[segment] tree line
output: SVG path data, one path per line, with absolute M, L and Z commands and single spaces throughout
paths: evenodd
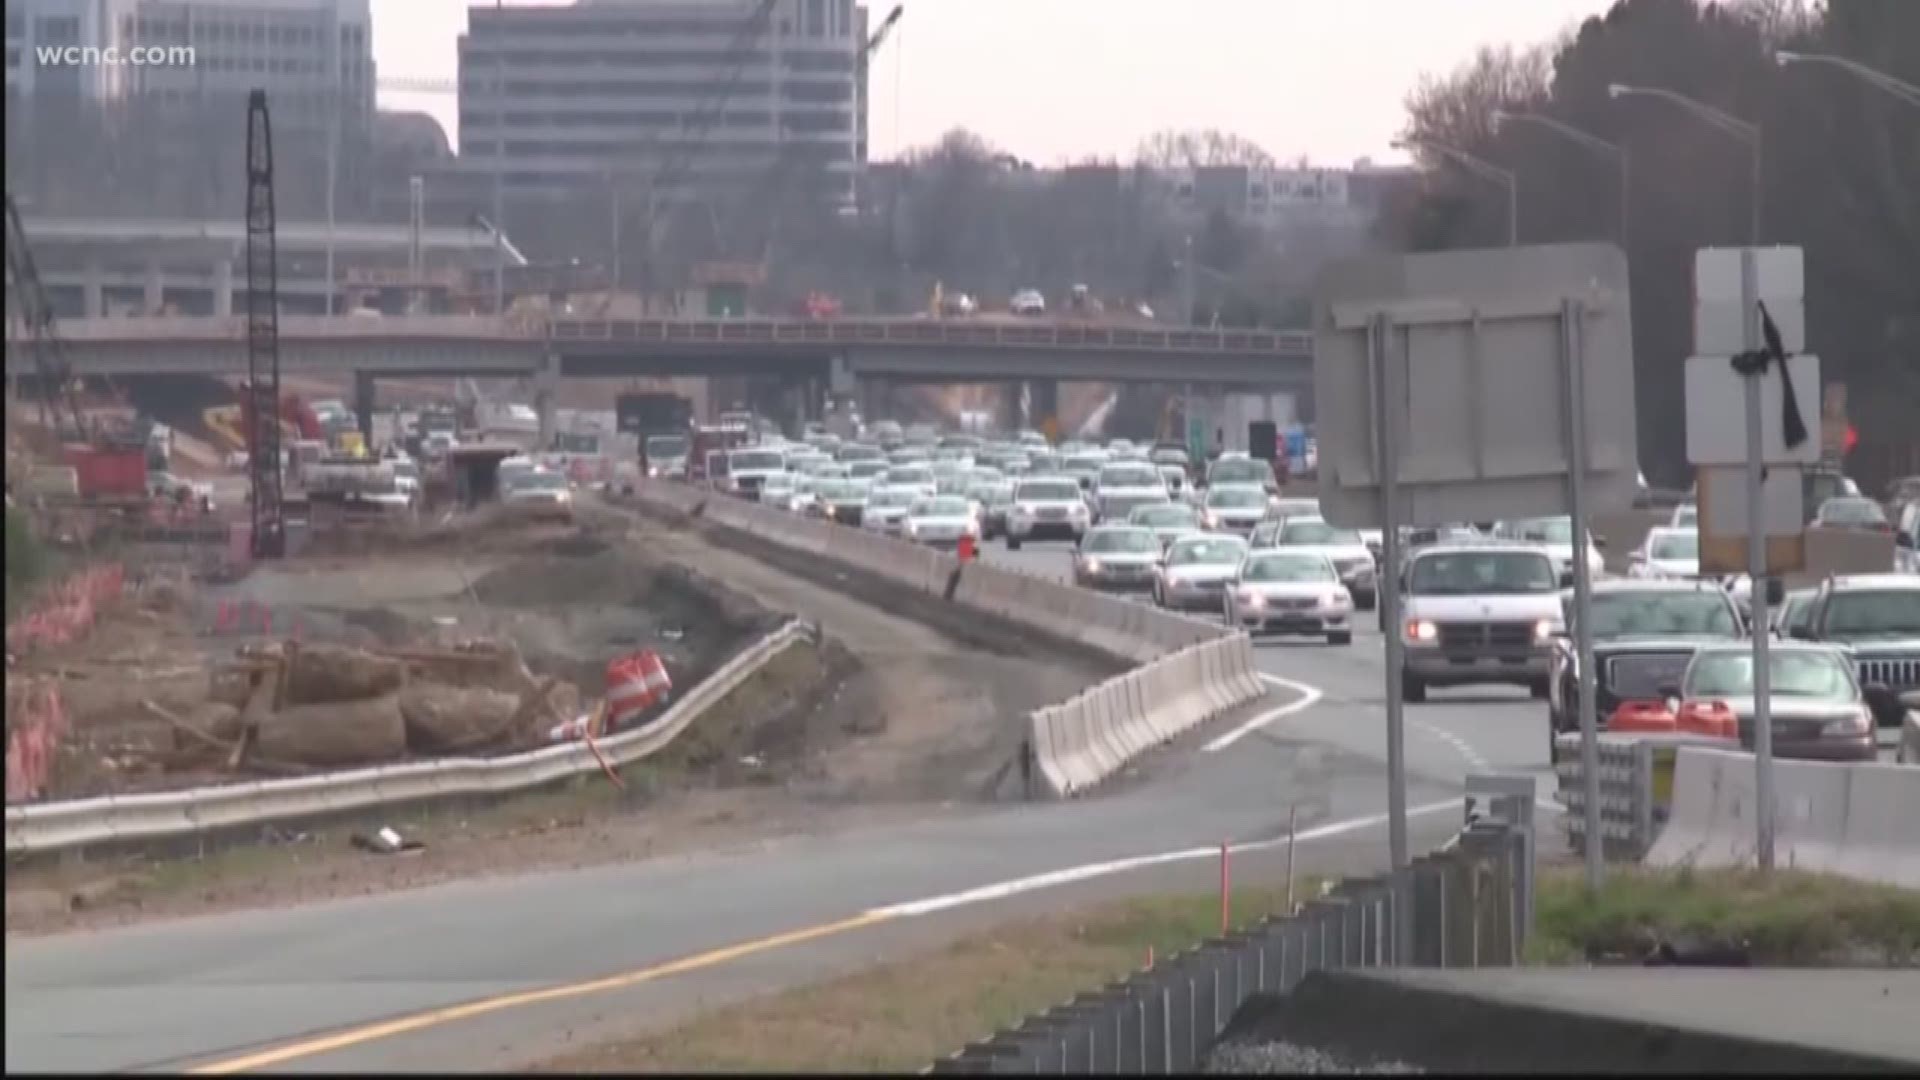
M 1907 0 L 1834 0 L 1819 8 L 1785 0 L 1703 5 L 1689 0 L 1623 0 L 1561 39 L 1530 50 L 1486 50 L 1455 72 L 1426 80 L 1409 96 L 1405 136 L 1425 169 L 1423 182 L 1392 203 L 1377 223 L 1386 242 L 1412 251 L 1498 246 L 1507 242 L 1507 191 L 1433 146 L 1443 146 L 1512 172 L 1518 191 L 1518 240 L 1525 244 L 1601 239 L 1621 242 L 1629 256 L 1641 457 L 1655 482 L 1686 482 L 1682 366 L 1692 346 L 1692 266 L 1696 248 L 1748 245 L 1757 220 L 1759 244 L 1801 245 L 1805 252 L 1809 351 L 1821 356 L 1824 379 L 1844 383 L 1861 444 L 1846 464 L 1864 483 L 1884 483 L 1889 472 L 1920 472 L 1920 108 L 1831 63 L 1779 63 L 1777 52 L 1843 57 L 1911 84 L 1920 83 L 1920 4 Z M 1611 85 L 1675 91 L 1758 128 L 1759 184 L 1756 192 L 1749 141 L 1688 114 L 1686 106 L 1644 95 L 1613 96 Z M 1533 122 L 1498 119 L 1502 113 L 1547 117 L 1626 151 L 1626 188 L 1613 155 Z

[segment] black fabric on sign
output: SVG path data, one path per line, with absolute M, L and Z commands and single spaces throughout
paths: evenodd
M 1777 328 L 1763 301 L 1758 306 L 1762 327 L 1763 345 L 1761 349 L 1736 354 L 1731 360 L 1734 370 L 1743 376 L 1762 377 L 1770 364 L 1777 365 L 1782 383 L 1782 430 L 1784 443 L 1789 448 L 1797 448 L 1810 437 L 1802 416 L 1787 362 L 1789 358 Z

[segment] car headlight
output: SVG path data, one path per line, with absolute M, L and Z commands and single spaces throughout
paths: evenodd
M 1349 596 L 1343 589 L 1342 591 L 1324 593 L 1320 599 L 1321 607 L 1336 608 L 1344 606 L 1349 600 Z
M 1536 643 L 1544 642 L 1551 639 L 1556 629 L 1555 621 L 1548 619 L 1542 619 L 1535 622 L 1533 636 Z
M 1869 710 L 1864 705 L 1851 715 L 1829 721 L 1822 726 L 1822 735 L 1860 735 L 1872 730 L 1874 722 Z
M 1406 637 L 1408 641 L 1425 643 L 1437 640 L 1438 632 L 1437 625 L 1429 620 L 1416 619 L 1408 621 L 1406 629 Z
M 1244 605 L 1255 608 L 1264 606 L 1265 600 L 1263 595 L 1255 591 L 1242 590 L 1239 594 L 1239 601 Z
M 1098 559 L 1090 558 L 1084 561 L 1084 569 L 1089 573 L 1098 573 L 1103 568 L 1101 563 Z

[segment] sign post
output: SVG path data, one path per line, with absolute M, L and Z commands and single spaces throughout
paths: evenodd
M 1408 866 L 1403 676 L 1406 648 L 1401 589 L 1402 527 L 1563 514 L 1573 515 L 1575 551 L 1585 551 L 1588 513 L 1631 507 L 1638 476 L 1626 259 L 1617 246 L 1575 244 L 1354 259 L 1331 264 L 1316 288 L 1315 382 L 1320 423 L 1319 486 L 1323 512 L 1334 525 L 1382 530 L 1384 567 L 1381 600 L 1386 636 L 1386 741 L 1389 775 L 1390 844 L 1396 873 Z M 1596 732 L 1586 560 L 1576 559 L 1572 629 L 1580 643 L 1581 721 L 1588 766 L 1590 837 L 1600 837 Z M 1598 885 L 1600 846 L 1589 844 L 1589 881 Z
M 1756 784 L 1756 862 L 1763 871 L 1774 866 L 1775 805 L 1771 709 L 1770 577 L 1804 565 L 1804 538 L 1800 522 L 1800 467 L 1820 460 L 1819 414 L 1808 431 L 1798 393 L 1817 393 L 1821 386 L 1817 357 L 1795 355 L 1805 348 L 1802 251 L 1797 247 L 1705 249 L 1695 253 L 1695 357 L 1687 362 L 1688 458 L 1701 469 L 1702 572 L 1726 572 L 1736 560 L 1715 541 L 1733 532 L 1726 510 L 1733 465 L 1743 469 L 1745 569 L 1750 581 Z

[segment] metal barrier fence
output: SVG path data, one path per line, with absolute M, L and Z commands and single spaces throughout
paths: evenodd
M 1526 826 L 1491 822 L 1469 825 L 1450 849 L 1416 859 L 1405 875 L 1349 879 L 1289 917 L 1269 917 L 1253 927 L 1228 934 L 1007 1028 L 931 1065 L 935 1074 L 1173 1074 L 1197 1071 L 1239 1010 L 1255 994 L 1286 994 L 1313 972 L 1402 966 L 1477 967 L 1514 965 L 1522 957 L 1530 930 L 1532 875 Z M 1396 952 L 1393 926 L 1402 906 L 1411 907 L 1412 933 L 1405 956 Z
M 1601 733 L 1598 738 L 1600 774 L 1600 801 L 1603 857 L 1615 860 L 1639 862 L 1658 838 L 1672 806 L 1677 753 L 1682 746 L 1724 748 L 1738 744 L 1699 736 L 1651 734 L 1628 737 Z M 1584 854 L 1586 847 L 1585 787 L 1579 733 L 1565 733 L 1555 738 L 1555 767 L 1561 797 L 1568 810 L 1561 818 L 1571 851 Z

